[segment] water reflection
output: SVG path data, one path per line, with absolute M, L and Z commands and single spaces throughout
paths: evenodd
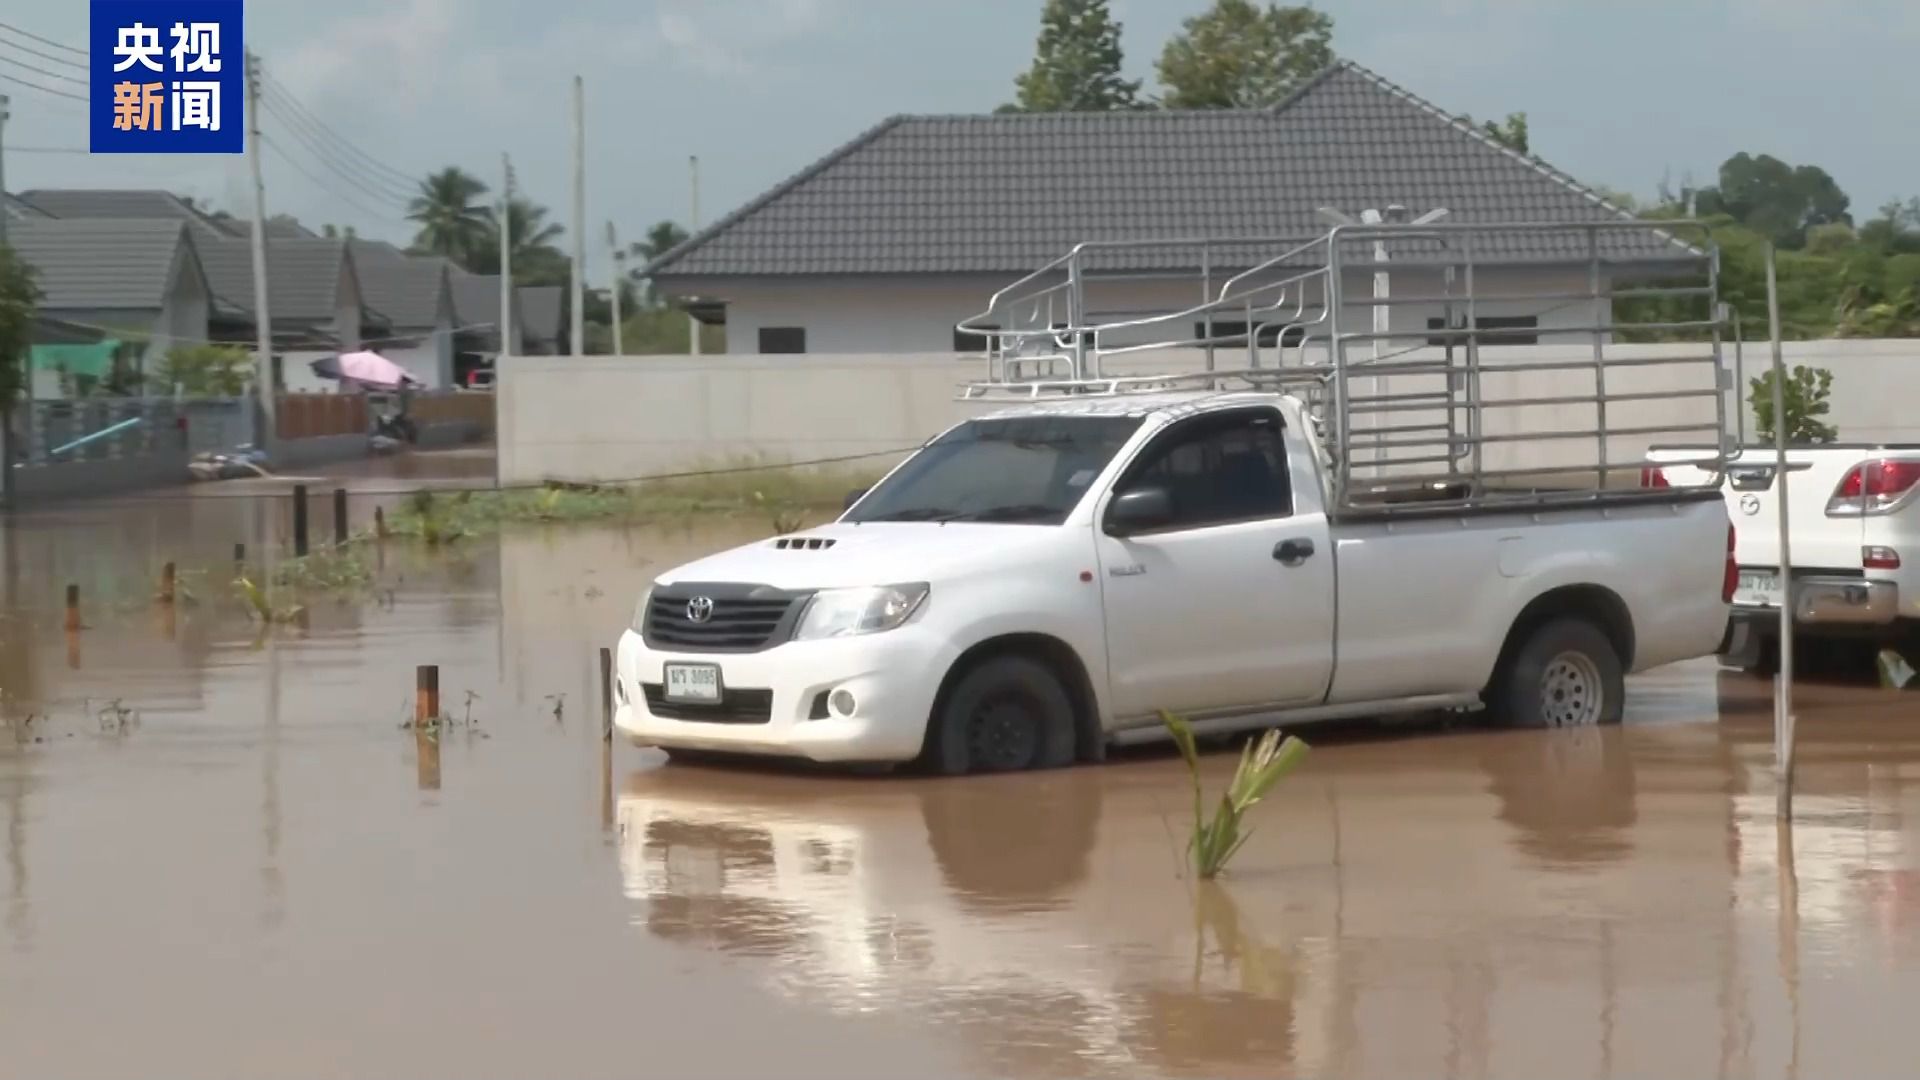
M 1625 859 L 1632 854 L 1632 829 L 1638 818 L 1634 759 L 1627 742 L 1631 735 L 1624 726 L 1536 732 L 1516 732 L 1478 738 L 1480 762 L 1499 805 L 1499 818 L 1516 829 L 1518 848 L 1547 868 L 1578 869 Z

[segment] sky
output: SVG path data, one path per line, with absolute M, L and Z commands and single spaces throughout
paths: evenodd
M 519 188 L 570 224 L 570 79 L 585 78 L 588 277 L 602 277 L 607 221 L 629 240 L 660 219 L 690 219 L 689 155 L 700 157 L 699 207 L 704 222 L 737 207 L 892 113 L 986 112 L 1011 99 L 1013 78 L 1030 63 L 1042 0 L 332 0 L 248 0 L 247 36 L 272 81 L 340 137 L 405 178 L 455 163 L 497 184 L 502 151 L 511 153 Z M 1891 199 L 1920 195 L 1920 78 L 1920 2 L 1860 0 L 1829 6 L 1794 0 L 1327 0 L 1317 5 L 1334 17 L 1334 50 L 1447 109 L 1486 119 L 1526 111 L 1535 153 L 1585 182 L 1649 197 L 1663 181 L 1711 183 L 1722 159 L 1742 150 L 1825 167 L 1850 195 L 1857 220 Z M 12 100 L 4 166 L 7 187 L 164 187 L 240 214 L 251 210 L 243 157 L 96 157 L 62 151 L 86 147 L 84 106 L 20 84 L 21 78 L 75 90 L 19 65 L 65 70 L 19 48 L 64 54 L 0 27 L 0 80 Z M 397 184 L 358 165 L 323 136 L 263 112 L 267 209 L 404 243 L 412 233 Z M 1152 62 L 1165 40 L 1211 0 L 1114 0 L 1130 75 L 1152 83 Z M 79 49 L 87 42 L 84 0 L 0 0 L 0 23 Z

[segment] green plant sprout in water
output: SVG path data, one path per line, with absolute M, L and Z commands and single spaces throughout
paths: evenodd
M 1202 880 L 1216 878 L 1251 833 L 1241 825 L 1245 814 L 1306 758 L 1310 748 L 1301 740 L 1273 729 L 1245 745 L 1228 787 L 1211 818 L 1206 814 L 1200 775 L 1200 762 L 1194 733 L 1187 721 L 1164 710 L 1159 713 L 1188 767 L 1194 798 L 1193 824 L 1188 847 L 1195 871 Z
M 250 615 L 263 624 L 291 622 L 298 617 L 303 608 L 298 605 L 276 608 L 266 590 L 243 575 L 234 582 L 247 606 Z

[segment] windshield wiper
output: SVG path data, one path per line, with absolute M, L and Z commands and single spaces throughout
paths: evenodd
M 899 510 L 862 519 L 869 522 L 952 521 L 966 516 L 966 512 L 938 507 L 919 507 Z
M 982 522 L 1017 522 L 1059 516 L 1062 512 L 1058 507 L 1041 504 L 1013 504 L 987 508 L 977 511 L 967 512 L 947 520 L 964 520 Z

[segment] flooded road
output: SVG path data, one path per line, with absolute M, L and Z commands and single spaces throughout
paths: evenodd
M 199 497 L 89 505 L 23 517 L 10 534 L 0 671 L 0 1076 L 1430 1076 L 1879 1074 L 1920 1045 L 1901 1019 L 1920 1001 L 1920 858 L 1906 814 L 1920 815 L 1920 699 L 1861 686 L 1802 687 L 1799 822 L 1789 837 L 1774 828 L 1767 686 L 1694 663 L 1634 680 L 1626 727 L 1597 731 L 1499 733 L 1432 728 L 1320 732 L 1310 763 L 1254 812 L 1254 836 L 1217 886 L 1183 881 L 1178 839 L 1191 797 L 1181 763 L 1158 752 L 1052 774 L 943 781 L 687 767 L 600 738 L 595 652 L 627 622 L 639 585 L 667 564 L 769 531 L 753 519 L 686 527 L 529 529 L 465 543 L 443 557 L 391 543 L 371 596 L 315 603 L 306 622 L 262 636 L 211 573 L 171 615 L 146 599 L 155 566 L 240 542 L 262 551 L 285 525 L 276 501 Z M 436 663 L 451 727 L 434 743 L 402 730 L 418 664 Z M 61 634 L 61 585 L 74 579 L 93 597 L 75 655 Z M 1231 755 L 1208 758 L 1209 791 L 1225 782 Z

